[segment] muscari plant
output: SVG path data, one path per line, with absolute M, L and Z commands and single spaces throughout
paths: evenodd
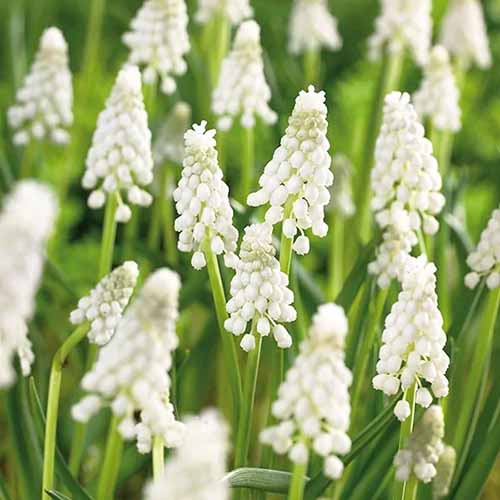
M 361 134 L 361 149 L 334 135 L 338 113 L 345 124 L 350 112 L 331 99 L 329 51 L 341 52 L 351 26 L 322 0 L 296 0 L 283 8 L 254 0 L 146 0 L 134 16 L 122 20 L 123 43 L 109 42 L 130 51 L 114 63 L 114 73 L 100 65 L 98 47 L 104 45 L 110 6 L 101 0 L 90 1 L 87 37 L 81 69 L 72 76 L 69 46 L 58 27 L 44 28 L 32 66 L 5 107 L 8 129 L 1 139 L 2 196 L 0 226 L 3 257 L 0 267 L 0 426 L 0 499 L 238 499 L 287 497 L 293 500 L 379 498 L 410 500 L 478 498 L 485 491 L 500 447 L 495 331 L 500 299 L 500 214 L 497 191 L 493 187 L 480 217 L 464 199 L 469 186 L 454 162 L 455 136 L 465 127 L 475 106 L 467 86 L 473 64 L 485 70 L 493 63 L 481 4 L 476 0 L 451 0 L 433 39 L 432 1 L 382 0 L 368 44 L 372 105 L 360 100 L 366 129 L 343 134 Z M 273 23 L 284 24 L 288 43 L 273 51 Z M 83 98 L 94 111 L 94 131 L 78 122 L 84 106 Z M 408 88 L 409 56 L 421 70 L 418 81 Z M 98 96 L 92 78 L 105 82 L 110 97 Z M 22 11 L 11 9 L 11 34 Z M 472 238 L 466 225 L 469 219 L 478 221 Z

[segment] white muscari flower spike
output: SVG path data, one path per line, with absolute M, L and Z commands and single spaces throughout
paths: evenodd
M 71 139 L 67 129 L 73 124 L 73 114 L 72 110 L 73 102 L 72 76 L 69 67 L 67 44 L 61 31 L 55 27 L 50 27 L 44 31 L 40 41 L 40 45 L 33 64 L 21 87 L 16 91 L 16 103 L 8 111 L 8 123 L 15 132 L 13 139 L 15 145 L 26 145 L 32 140 L 42 141 L 47 140 L 56 144 L 66 144 Z
M 230 451 L 229 428 L 224 420 L 216 410 L 205 410 L 198 416 L 191 416 L 184 419 L 185 431 L 185 438 L 181 446 L 176 449 L 167 461 L 163 474 L 157 481 L 149 483 L 145 489 L 144 500 L 230 500 L 230 491 L 228 482 L 221 480 L 226 475 L 228 455 Z
M 420 87 L 414 95 L 413 98 L 415 108 L 420 118 L 423 119 L 429 117 L 433 126 L 438 130 L 444 130 L 456 133 L 461 129 L 461 112 L 459 102 L 459 92 L 447 50 L 443 47 L 438 45 L 431 50 L 429 59 L 424 68 L 424 77 Z
M 51 190 L 43 184 L 33 180 L 23 180 L 14 185 L 12 192 L 6 196 L 0 216 L 0 240 L 2 244 L 2 254 L 0 260 L 0 388 L 9 386 L 15 381 L 15 371 L 13 365 L 13 359 L 16 354 L 20 359 L 22 375 L 29 375 L 34 356 L 28 336 L 28 321 L 32 318 L 35 308 L 35 295 L 38 289 L 43 269 L 45 246 L 54 226 L 57 213 L 57 201 Z
M 441 498 L 447 496 L 449 493 L 452 480 L 455 469 L 456 461 L 456 450 L 451 446 L 445 445 L 443 450 L 436 465 L 436 474 L 432 481 L 433 494 L 434 498 Z
M 166 447 L 175 447 L 181 442 L 183 434 L 183 425 L 176 420 L 173 407 L 169 400 L 170 380 L 168 373 L 172 365 L 172 353 L 178 344 L 175 328 L 178 312 L 178 297 L 181 283 L 178 275 L 169 269 L 163 268 L 156 271 L 147 279 L 135 300 L 127 310 L 110 342 L 101 349 L 95 364 L 82 380 L 82 386 L 89 394 L 72 408 L 72 415 L 77 421 L 86 422 L 104 406 L 109 406 L 116 417 L 120 419 L 118 430 L 125 439 L 136 439 L 139 452 L 146 453 L 150 451 L 155 436 L 161 437 Z
M 417 384 L 416 403 L 425 408 L 432 403 L 433 397 L 442 398 L 448 394 L 448 381 L 445 375 L 449 365 L 449 358 L 444 350 L 446 335 L 443 329 L 443 318 L 438 308 L 436 291 L 435 264 L 427 262 L 425 255 L 417 258 L 408 256 L 405 271 L 402 278 L 402 290 L 386 319 L 377 366 L 377 374 L 373 379 L 373 387 L 389 396 L 397 394 L 401 388 L 405 392 L 405 398 L 399 401 L 394 410 L 395 415 L 402 421 L 410 415 L 410 408 L 406 398 L 406 393 Z M 430 390 L 423 385 L 430 385 Z
M 116 215 L 117 222 L 128 222 L 132 212 L 122 198 L 122 192 L 126 192 L 128 202 L 140 206 L 149 206 L 152 201 L 151 195 L 142 188 L 153 181 L 153 162 L 151 148 L 151 133 L 149 129 L 142 95 L 140 74 L 137 66 L 127 65 L 120 70 L 105 108 L 99 115 L 91 146 L 86 159 L 86 170 L 82 180 L 83 187 L 92 191 L 88 199 L 88 206 L 93 209 L 99 209 L 104 205 L 108 196 L 116 196 L 119 206 Z
M 164 163 L 168 161 L 178 164 L 182 163 L 184 156 L 184 135 L 191 123 L 191 106 L 187 103 L 182 101 L 177 103 L 167 117 L 163 125 L 160 129 L 154 142 L 153 153 L 155 167 L 162 167 Z
M 288 126 L 279 146 L 275 151 L 272 159 L 265 167 L 264 172 L 259 180 L 260 189 L 248 196 L 247 203 L 251 206 L 259 206 L 269 203 L 265 218 L 266 222 L 273 225 L 283 221 L 283 230 L 286 237 L 293 239 L 300 233 L 293 246 L 295 252 L 302 255 L 309 252 L 309 241 L 304 231 L 310 229 L 315 236 L 324 237 L 328 231 L 328 227 L 324 220 L 324 210 L 330 199 L 329 187 L 333 184 L 333 175 L 330 169 L 331 161 L 329 153 L 330 144 L 326 136 L 327 130 L 327 108 L 325 104 L 325 92 L 315 92 L 314 86 L 309 86 L 308 91 L 301 91 L 296 99 L 295 106 L 288 122 Z
M 280 270 L 280 265 L 275 256 L 276 251 L 272 243 L 272 226 L 265 224 L 254 224 L 245 228 L 245 232 L 241 246 L 240 255 L 235 267 L 236 273 L 231 282 L 230 293 L 231 297 L 227 304 L 227 311 L 230 315 L 224 325 L 226 330 L 237 336 L 243 335 L 240 345 L 247 352 L 254 349 L 256 344 L 255 333 L 265 337 L 271 333 L 280 348 L 290 348 L 293 339 L 281 323 L 293 322 L 296 318 L 296 312 L 292 304 L 294 297 L 293 293 L 288 287 L 288 276 Z M 248 323 L 255 325 L 255 329 L 246 334 Z
M 337 23 L 337 19 L 328 11 L 328 2 L 325 0 L 294 0 L 289 23 L 289 49 L 292 54 L 300 54 L 312 50 L 319 50 L 324 47 L 330 50 L 339 50 L 342 46 L 342 40 L 338 32 Z
M 343 471 L 343 463 L 339 457 L 348 453 L 351 448 L 351 441 L 347 433 L 350 420 L 350 409 L 349 387 L 352 381 L 352 375 L 344 362 L 344 344 L 348 329 L 347 317 L 341 307 L 332 303 L 321 305 L 313 319 L 309 336 L 300 344 L 300 353 L 287 373 L 285 381 L 281 385 L 278 392 L 278 399 L 272 404 L 272 413 L 279 423 L 262 431 L 260 437 L 261 442 L 272 446 L 277 454 L 287 454 L 293 463 L 307 463 L 309 454 L 313 451 L 324 459 L 323 470 L 325 475 L 332 479 L 339 479 Z
M 407 93 L 393 92 L 386 96 L 385 100 L 382 125 L 375 149 L 375 164 L 371 173 L 372 207 L 375 212 L 375 220 L 384 233 L 383 244 L 379 247 L 376 259 L 369 267 L 369 272 L 378 276 L 378 284 L 382 287 L 388 286 L 392 277 L 401 278 L 405 262 L 403 252 L 409 253 L 418 242 L 417 232 L 421 231 L 432 236 L 439 228 L 437 217 L 444 205 L 445 199 L 440 191 L 442 184 L 437 161 L 433 155 L 432 143 L 424 136 L 425 132 Z
M 91 323 L 88 334 L 89 341 L 102 346 L 109 342 L 115 331 L 133 292 L 139 273 L 138 265 L 132 261 L 127 261 L 104 277 L 88 295 L 80 299 L 77 308 L 70 313 L 70 320 L 72 324 L 78 325 L 87 321 Z
M 475 288 L 479 282 L 481 278 L 486 277 L 486 284 L 489 289 L 494 289 L 500 287 L 500 208 L 494 210 L 486 227 L 481 234 L 479 243 L 473 252 L 467 257 L 467 263 L 471 270 L 465 277 L 465 283 L 468 288 Z
M 240 116 L 242 126 L 247 128 L 254 127 L 257 115 L 267 124 L 274 124 L 277 119 L 276 113 L 271 110 L 268 103 L 271 98 L 271 90 L 265 79 L 260 38 L 260 27 L 253 19 L 242 23 L 239 27 L 235 37 L 232 50 L 224 60 L 222 64 L 219 80 L 212 97 L 212 110 L 218 118 L 217 126 L 222 130 L 228 130 L 232 125 L 235 118 Z
M 422 65 L 426 63 L 431 42 L 432 31 L 431 0 L 381 0 L 381 11 L 375 22 L 375 31 L 369 39 L 369 57 L 374 60 L 380 60 L 385 49 L 392 54 L 400 53 L 409 48 L 417 64 Z
M 222 172 L 218 164 L 215 137 L 216 130 L 206 130 L 206 121 L 185 132 L 185 157 L 183 163 L 182 176 L 173 194 L 179 216 L 175 222 L 175 229 L 179 234 L 178 249 L 184 252 L 194 252 L 192 258 L 192 264 L 195 269 L 200 269 L 206 266 L 205 252 L 209 247 L 216 255 L 225 254 L 226 264 L 231 268 L 234 264 L 234 258 L 237 245 L 238 233 L 232 223 L 233 211 L 229 202 L 229 189 L 224 181 Z
M 123 35 L 123 42 L 130 48 L 129 63 L 145 66 L 143 77 L 145 83 L 152 84 L 156 82 L 158 75 L 162 79 L 161 88 L 164 93 L 171 94 L 176 90 L 176 83 L 172 75 L 180 76 L 186 72 L 187 66 L 184 57 L 191 47 L 187 30 L 188 20 L 187 8 L 184 0 L 145 0 L 142 6 L 131 23 L 130 31 Z
M 450 0 L 448 9 L 442 23 L 442 27 L 440 37 L 440 42 L 450 53 L 453 56 L 460 60 L 467 68 L 474 64 L 482 69 L 486 69 L 490 67 L 492 63 L 492 58 L 489 46 L 486 24 L 484 18 L 481 2 L 477 0 Z
M 198 0 L 198 8 L 195 15 L 195 21 L 201 24 L 206 24 L 213 19 L 216 15 L 221 14 L 225 16 L 233 26 L 237 26 L 244 20 L 252 17 L 253 11 L 249 0 Z
M 425 411 L 423 415 L 416 425 L 405 446 L 396 453 L 394 460 L 396 471 L 395 477 L 400 481 L 408 481 L 412 474 L 420 481 L 424 483 L 430 483 L 436 477 L 438 464 L 444 453 L 449 454 L 448 448 L 454 449 L 450 447 L 445 447 L 443 440 L 444 436 L 444 417 L 443 412 L 440 406 L 434 405 Z
M 347 156 L 339 153 L 334 155 L 332 158 L 332 169 L 335 179 L 331 191 L 332 193 L 330 207 L 343 217 L 346 218 L 350 218 L 355 214 L 356 210 L 353 199 L 352 181 L 353 167 L 351 162 Z

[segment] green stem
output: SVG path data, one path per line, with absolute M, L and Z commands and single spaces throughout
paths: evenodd
M 302 500 L 304 496 L 304 489 L 306 477 L 307 469 L 307 462 L 303 464 L 294 463 L 293 472 L 288 497 L 289 500 Z
M 255 164 L 254 155 L 255 144 L 254 133 L 254 127 L 242 127 L 242 151 L 243 155 L 242 160 L 242 169 L 241 186 L 240 201 L 245 204 L 246 203 L 246 199 L 252 188 L 254 169 L 254 162 Z
M 177 240 L 174 225 L 174 218 L 175 220 L 174 211 L 173 200 L 170 189 L 173 183 L 173 174 L 172 176 L 173 165 L 167 165 L 165 168 L 167 169 L 166 180 L 165 195 L 162 199 L 162 206 L 161 210 L 162 214 L 164 233 L 165 256 L 168 263 L 175 267 L 178 263 Z
M 230 31 L 231 30 L 229 21 L 225 15 L 221 12 L 216 15 L 214 22 L 215 25 L 212 44 L 213 50 L 209 52 L 210 57 L 209 62 L 209 66 L 212 88 L 215 88 L 218 82 L 221 65 L 229 47 Z
M 106 0 L 92 0 L 90 11 L 89 21 L 88 21 L 83 63 L 83 73 L 90 77 L 97 66 L 97 62 L 99 59 L 99 51 L 101 47 L 101 40 L 102 24 L 104 13 Z
M 144 84 L 143 89 L 143 94 L 144 102 L 146 110 L 148 117 L 149 126 L 151 127 L 153 120 L 156 108 L 155 103 L 156 105 L 157 89 L 157 82 L 149 84 Z
M 164 472 L 164 443 L 162 437 L 156 436 L 153 443 L 153 477 L 155 482 L 163 476 Z
M 329 262 L 328 295 L 328 300 L 334 300 L 340 291 L 343 283 L 344 255 L 344 218 L 336 211 L 332 209 L 331 224 L 329 225 L 333 226 L 333 231 Z
M 228 376 L 232 394 L 233 402 L 233 412 L 234 422 L 238 422 L 238 411 L 241 406 L 242 394 L 241 378 L 236 347 L 231 334 L 225 330 L 224 324 L 228 316 L 226 309 L 226 302 L 224 289 L 219 267 L 217 257 L 211 250 L 209 244 L 207 244 L 204 252 L 206 257 L 208 274 L 216 311 L 217 320 L 221 337 L 226 369 L 229 370 Z
M 116 222 L 115 217 L 117 206 L 117 198 L 116 194 L 110 194 L 107 201 L 105 213 L 103 233 L 101 243 L 101 249 L 99 266 L 98 279 L 102 279 L 111 270 L 114 246 L 116 235 Z
M 321 59 L 321 52 L 317 49 L 309 49 L 304 54 L 304 70 L 305 86 L 312 85 L 316 85 L 318 82 L 319 71 Z
M 98 484 L 96 500 L 111 500 L 115 498 L 114 493 L 123 450 L 123 440 L 118 430 L 119 421 L 117 417 L 113 415 L 111 421 L 109 429 L 104 458 Z
M 51 369 L 46 415 L 44 446 L 43 476 L 42 489 L 42 499 L 47 500 L 51 499 L 45 492 L 54 488 L 54 474 L 55 458 L 56 438 L 59 403 L 63 367 L 68 356 L 72 349 L 84 339 L 88 331 L 88 324 L 86 323 L 78 327 L 66 340 L 57 351 L 53 359 Z
M 148 235 L 148 248 L 153 252 L 157 251 L 160 245 L 163 207 L 166 196 L 167 166 L 165 165 L 158 167 L 158 192 L 154 200 L 152 210 L 151 222 Z
M 241 411 L 238 426 L 235 454 L 235 468 L 244 467 L 247 463 L 248 453 L 250 442 L 252 417 L 257 383 L 261 352 L 262 338 L 256 331 L 256 321 L 254 320 L 252 327 L 252 333 L 256 338 L 256 347 L 248 353 L 246 368 Z
M 410 478 L 406 485 L 402 499 L 403 500 L 415 500 L 417 496 L 417 492 L 419 483 L 417 479 L 413 473 L 412 473 Z
M 28 178 L 33 176 L 33 165 L 35 153 L 35 145 L 30 141 L 24 148 L 22 156 L 21 166 L 19 172 L 19 178 L 24 179 Z

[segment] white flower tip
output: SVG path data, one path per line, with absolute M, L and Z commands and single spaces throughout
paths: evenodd
M 250 334 L 245 334 L 247 335 L 244 335 L 240 343 L 240 347 L 246 352 L 249 352 L 255 349 L 256 341 L 255 343 L 255 338 L 254 336 Z
M 141 75 L 139 69 L 136 65 L 126 64 L 120 71 L 117 77 L 116 82 L 116 86 L 120 88 L 124 92 L 128 93 L 137 94 L 141 92 Z
M 299 255 L 305 255 L 305 254 L 309 253 L 310 247 L 309 239 L 304 235 L 300 235 L 296 240 L 293 245 L 293 250 Z
M 411 412 L 410 406 L 408 402 L 405 400 L 399 400 L 394 409 L 394 414 L 398 419 L 398 420 L 402 422 L 403 421 L 410 416 Z
M 318 111 L 322 113 L 326 114 L 327 111 L 325 103 L 326 101 L 326 95 L 324 91 L 316 92 L 314 85 L 309 85 L 307 92 L 302 90 L 297 97 L 295 107 L 300 112 L 309 112 Z
M 63 34 L 59 28 L 55 27 L 48 27 L 43 33 L 41 39 L 41 51 L 50 51 L 67 52 L 67 44 L 64 38 Z
M 205 267 L 206 263 L 206 260 L 204 255 L 203 252 L 198 251 L 193 254 L 191 261 L 192 267 L 198 270 L 199 270 Z
M 260 28 L 257 22 L 253 19 L 242 22 L 238 29 L 235 40 L 235 46 L 241 45 L 252 44 L 260 43 Z
M 467 288 L 474 289 L 480 281 L 480 277 L 478 273 L 474 272 L 469 272 L 465 277 L 465 284 Z
M 115 218 L 116 222 L 123 223 L 124 223 L 128 222 L 131 218 L 132 214 L 131 210 L 129 206 L 124 204 L 121 204 L 117 209 L 115 214 Z

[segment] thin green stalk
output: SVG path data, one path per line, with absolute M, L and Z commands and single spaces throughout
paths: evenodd
M 163 224 L 163 231 L 166 260 L 170 265 L 175 267 L 178 263 L 178 254 L 176 242 L 177 242 L 175 229 L 174 226 L 174 218 L 175 220 L 173 202 L 170 189 L 173 183 L 173 177 L 172 173 L 173 169 L 173 165 L 168 165 L 164 167 L 167 169 L 166 178 L 165 195 L 161 198 L 162 205 L 161 209 Z
M 242 403 L 238 427 L 235 454 L 235 468 L 246 466 L 250 442 L 252 417 L 260 362 L 262 338 L 256 331 L 256 320 L 252 325 L 252 334 L 256 336 L 256 347 L 248 353 L 246 368 Z
M 153 121 L 156 109 L 156 101 L 158 90 L 157 86 L 157 82 L 146 84 L 143 87 L 143 95 L 145 107 L 148 115 L 148 120 L 150 127 Z
M 34 175 L 33 169 L 34 165 L 33 166 L 35 154 L 35 146 L 31 140 L 23 149 L 21 165 L 18 174 L 19 178 L 23 179 L 31 177 Z
M 411 412 L 409 417 L 401 423 L 399 442 L 399 450 L 403 449 L 406 445 L 408 439 L 413 431 L 415 420 L 415 396 L 417 388 L 417 384 L 416 383 L 405 392 L 405 397 L 409 403 Z M 408 487 L 410 482 L 401 482 L 396 480 L 394 486 L 394 493 L 393 500 L 409 500 L 410 497 L 406 497 L 407 491 L 410 495 L 412 487 Z
M 359 179 L 357 197 L 357 204 L 358 209 L 356 218 L 359 231 L 363 240 L 368 240 L 370 232 L 369 208 L 370 204 L 370 194 L 368 188 L 370 177 L 370 173 L 372 168 L 375 145 L 376 141 L 381 125 L 384 101 L 386 94 L 397 88 L 400 78 L 404 60 L 404 54 L 401 52 L 385 54 L 380 75 L 373 101 L 371 113 L 367 125 L 365 145 L 362 158 L 358 177 Z
M 100 57 L 99 51 L 101 46 L 101 37 L 103 20 L 106 0 L 92 0 L 90 9 L 89 20 L 87 26 L 86 40 L 84 49 L 83 68 L 82 72 L 88 76 L 92 75 L 97 66 L 97 62 Z
M 230 35 L 230 30 L 231 30 L 229 21 L 225 15 L 221 12 L 216 15 L 212 44 L 213 49 L 209 53 L 209 66 L 212 88 L 215 88 L 218 82 L 221 65 L 224 58 L 228 50 Z
M 88 331 L 88 324 L 86 323 L 77 328 L 66 340 L 57 351 L 53 359 L 51 369 L 46 415 L 45 435 L 44 444 L 43 479 L 42 486 L 42 499 L 49 500 L 50 498 L 45 492 L 54 488 L 54 478 L 55 456 L 57 425 L 60 393 L 62 378 L 62 370 L 65 362 L 69 354 L 85 337 Z
M 321 61 L 321 55 L 320 51 L 317 47 L 316 49 L 308 49 L 304 54 L 304 70 L 305 86 L 312 85 L 317 85 L 319 77 L 319 72 Z
M 415 500 L 417 496 L 417 492 L 419 483 L 415 475 L 412 473 L 410 478 L 405 487 L 404 492 L 403 500 Z
M 254 135 L 254 127 L 242 127 L 242 168 L 241 185 L 240 200 L 242 203 L 246 203 L 246 199 L 252 188 L 254 169 L 255 142 Z
M 238 422 L 238 411 L 241 406 L 242 398 L 242 393 L 241 378 L 236 347 L 232 335 L 226 331 L 224 325 L 225 321 L 228 317 L 226 309 L 226 303 L 225 294 L 217 257 L 212 251 L 207 243 L 205 250 L 205 255 L 207 263 L 207 269 L 214 302 L 216 311 L 217 320 L 221 337 L 225 365 L 228 371 L 228 377 L 233 399 L 233 413 L 234 421 Z
M 112 264 L 113 253 L 116 235 L 116 223 L 115 216 L 118 203 L 116 194 L 112 194 L 108 196 L 105 212 L 104 225 L 101 243 L 101 249 L 99 266 L 98 279 L 103 278 L 110 271 Z
M 332 211 L 331 221 L 330 225 L 333 226 L 332 242 L 329 257 L 329 267 L 328 290 L 327 295 L 330 300 L 334 300 L 342 288 L 344 264 L 344 218 L 336 211 Z
M 158 192 L 153 203 L 151 221 L 148 234 L 148 249 L 154 252 L 158 250 L 160 244 L 161 236 L 163 206 L 166 195 L 167 169 L 167 165 L 158 166 Z
M 117 417 L 113 415 L 109 427 L 105 453 L 98 484 L 96 500 L 111 500 L 115 498 L 114 493 L 123 451 L 123 440 L 118 430 L 119 421 Z
M 304 491 L 307 469 L 307 462 L 303 464 L 294 463 L 293 472 L 288 497 L 289 500 L 302 500 L 304 496 Z
M 153 442 L 153 477 L 155 482 L 163 476 L 164 472 L 164 443 L 162 437 L 156 436 Z

